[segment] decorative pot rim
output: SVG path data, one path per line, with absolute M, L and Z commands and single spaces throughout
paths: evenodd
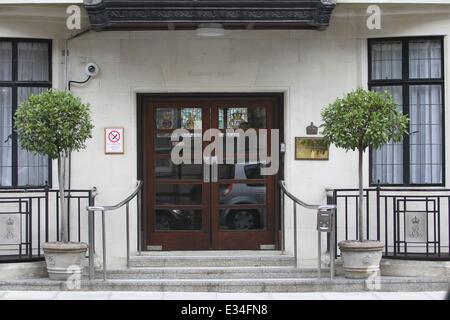
M 87 250 L 88 246 L 86 243 L 82 242 L 68 242 L 66 243 L 62 242 L 46 242 L 42 244 L 42 248 L 45 250 L 60 251 L 83 251 Z
M 373 240 L 360 241 L 354 240 L 346 240 L 345 241 L 341 241 L 338 245 L 341 251 L 380 251 L 384 248 L 384 244 L 382 242 Z

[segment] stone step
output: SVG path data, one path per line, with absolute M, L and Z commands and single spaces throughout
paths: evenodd
M 174 267 L 169 267 L 161 268 L 157 267 L 135 268 L 125 269 L 107 270 L 107 279 L 250 279 L 259 278 L 263 279 L 284 278 L 317 278 L 317 269 L 297 269 L 290 266 L 274 267 L 268 265 L 263 267 Z M 328 270 L 322 269 L 322 276 L 325 277 L 329 275 Z M 96 271 L 96 277 L 100 279 L 103 275 L 101 271 Z
M 352 280 L 338 277 L 333 280 L 324 278 L 319 280 L 309 278 L 259 279 L 166 279 L 162 280 L 148 279 L 111 279 L 106 281 L 98 280 L 82 280 L 79 290 L 86 291 L 141 291 L 164 292 L 358 292 L 372 290 L 388 292 L 441 291 L 446 291 L 449 286 L 449 278 L 395 278 L 383 277 L 374 284 L 361 280 Z M 26 280 L 20 280 L 0 281 L 0 289 L 5 290 L 41 290 L 64 291 L 71 290 L 67 286 L 69 282 L 53 281 L 46 279 L 30 279 Z
M 142 251 L 139 256 L 158 256 L 162 257 L 185 256 L 201 256 L 205 257 L 218 256 L 251 256 L 255 257 L 266 256 L 271 256 L 288 255 L 279 250 L 207 250 L 185 251 L 158 251 Z M 139 254 L 135 253 L 134 255 L 136 256 Z
M 278 252 L 267 252 L 263 253 L 259 252 L 221 252 L 191 252 L 188 254 L 173 252 L 168 253 L 158 252 L 146 252 L 141 255 L 132 256 L 130 259 L 130 266 L 135 268 L 146 267 L 237 267 L 252 266 L 256 267 L 269 266 L 294 266 L 294 257 L 288 255 L 284 255 Z

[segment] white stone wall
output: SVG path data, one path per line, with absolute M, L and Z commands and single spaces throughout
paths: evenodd
M 367 87 L 367 37 L 379 37 L 447 35 L 450 29 L 449 7 L 433 6 L 434 14 L 413 15 L 409 6 L 406 14 L 400 9 L 393 10 L 383 21 L 382 30 L 368 31 L 365 26 L 364 10 L 357 6 L 339 6 L 334 13 L 330 27 L 324 31 L 227 31 L 225 36 L 220 38 L 198 38 L 193 31 L 119 31 L 91 32 L 69 41 L 69 80 L 85 80 L 84 65 L 88 62 L 96 62 L 102 71 L 85 86 L 73 86 L 73 92 L 92 105 L 95 126 L 93 138 L 87 144 L 87 149 L 73 156 L 72 187 L 89 188 L 94 185 L 99 189 L 98 204 L 112 204 L 120 200 L 132 190 L 137 178 L 136 93 L 144 92 L 283 92 L 285 97 L 284 112 L 284 125 L 286 148 L 286 184 L 293 193 L 307 202 L 323 205 L 326 201 L 325 188 L 357 187 L 357 154 L 330 148 L 330 161 L 294 161 L 294 137 L 305 135 L 305 128 L 311 123 L 320 124 L 320 110 L 337 97 L 359 86 Z M 60 51 L 64 48 L 65 29 L 61 20 L 49 24 L 39 21 L 27 23 L 0 20 L 0 37 L 54 38 L 54 86 L 63 88 L 64 66 Z M 125 256 L 124 212 L 108 216 L 107 225 L 108 255 L 115 263 Z M 315 213 L 300 209 L 299 233 L 300 241 L 299 253 L 301 258 L 314 258 L 316 254 Z M 103 129 L 111 126 L 125 127 L 125 155 L 104 155 Z M 292 253 L 292 213 L 286 210 L 287 248 Z M 447 54 L 445 74 L 446 79 L 450 78 Z M 364 178 L 368 180 L 368 158 Z M 448 41 L 446 37 L 445 44 L 447 53 Z M 132 227 L 137 222 L 133 218 Z M 447 86 L 446 95 L 450 96 Z

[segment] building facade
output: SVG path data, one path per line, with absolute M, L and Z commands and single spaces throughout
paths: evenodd
M 309 203 L 326 204 L 333 189 L 351 189 L 357 186 L 357 154 L 340 150 L 331 145 L 325 160 L 301 160 L 296 151 L 297 138 L 320 137 L 320 133 L 307 135 L 307 128 L 320 127 L 322 109 L 337 98 L 358 87 L 390 92 L 402 111 L 410 116 L 410 135 L 401 143 L 388 145 L 365 154 L 364 178 L 366 187 L 394 189 L 414 195 L 415 190 L 439 190 L 446 201 L 448 151 L 446 98 L 449 93 L 448 35 L 450 28 L 450 1 L 274 1 L 273 7 L 242 7 L 231 1 L 220 1 L 222 7 L 209 10 L 189 4 L 188 9 L 179 3 L 173 8 L 167 5 L 176 1 L 151 1 L 146 5 L 133 1 L 1 1 L 0 6 L 0 187 L 3 191 L 28 188 L 57 187 L 56 164 L 41 156 L 33 156 L 22 150 L 12 130 L 14 110 L 30 95 L 50 88 L 67 89 L 91 105 L 94 130 L 86 149 L 71 155 L 70 189 L 87 190 L 94 186 L 98 189 L 96 204 L 115 204 L 130 194 L 139 179 L 144 182 L 140 229 L 134 202 L 131 208 L 131 239 L 141 239 L 142 250 L 279 250 L 283 244 L 290 255 L 294 250 L 294 211 L 291 205 L 282 206 L 278 182 L 283 179 L 290 192 Z M 219 164 L 217 181 L 205 178 L 205 163 L 175 166 L 170 160 L 170 135 L 174 129 L 238 129 L 244 126 L 256 129 L 280 129 L 280 147 L 280 169 L 275 175 L 261 176 L 259 163 Z M 305 262 L 317 256 L 315 211 L 299 209 L 297 228 L 299 258 Z M 125 216 L 119 212 L 107 216 L 108 260 L 123 266 L 126 247 Z M 447 202 L 439 202 L 439 228 L 427 229 L 426 247 L 413 241 L 421 253 L 428 252 L 433 232 L 439 232 L 439 250 L 448 255 L 449 236 Z M 86 240 L 87 214 L 82 203 L 80 218 L 74 214 L 71 232 Z M 28 223 L 36 231 L 28 236 L 33 257 L 45 231 L 36 218 Z M 105 148 L 110 134 L 115 128 L 123 140 L 123 152 L 109 154 Z M 201 23 L 219 23 L 225 28 L 223 36 L 205 37 L 198 30 Z M 348 218 L 338 206 L 338 240 L 354 236 L 345 226 Z M 85 67 L 94 62 L 100 71 L 87 81 Z M 398 226 L 386 226 L 386 230 L 377 230 L 382 240 Z M 67 23 L 77 23 L 77 7 L 80 11 L 80 27 L 69 31 Z M 1 250 L 6 254 L 16 254 L 14 244 Z M 51 220 L 48 230 L 53 235 L 58 222 Z M 377 218 L 375 205 L 370 211 L 369 221 Z M 96 237 L 98 246 L 102 242 L 99 222 Z M 405 217 L 405 237 L 397 241 L 409 242 Z M 130 250 L 137 251 L 137 241 L 132 240 Z M 207 25 L 209 32 L 214 32 L 218 25 Z M 389 249 L 397 245 L 387 238 Z M 430 211 L 425 199 L 427 222 Z M 70 204 L 77 211 L 78 199 Z M 377 8 L 381 9 L 379 29 Z M 376 228 L 368 234 L 378 236 Z M 352 203 L 344 208 L 350 213 Z M 43 234 L 38 240 L 36 229 Z M 322 248 L 327 249 L 325 238 Z

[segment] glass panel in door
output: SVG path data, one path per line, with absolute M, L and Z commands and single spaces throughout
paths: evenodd
M 203 201 L 202 196 L 203 185 L 202 176 L 202 164 L 195 164 L 194 161 L 193 151 L 190 163 L 184 163 L 180 165 L 175 165 L 171 158 L 171 152 L 175 142 L 172 142 L 171 137 L 174 130 L 179 129 L 184 129 L 188 130 L 189 134 L 183 136 L 183 141 L 190 140 L 193 147 L 196 136 L 194 130 L 202 130 L 202 107 L 162 107 L 155 110 L 155 125 L 156 129 L 155 142 L 155 178 L 156 182 L 155 195 L 155 214 L 156 218 L 155 227 L 156 231 L 186 230 L 202 230 L 202 205 Z

